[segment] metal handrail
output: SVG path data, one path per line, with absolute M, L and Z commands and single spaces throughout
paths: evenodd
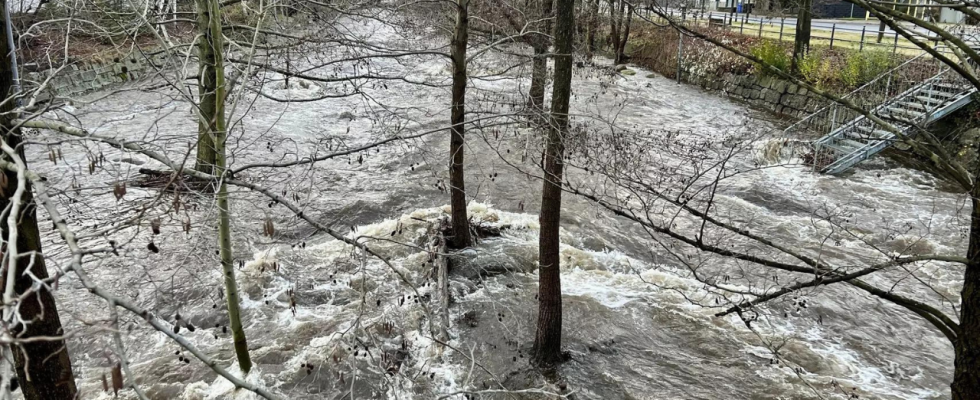
M 909 95 L 920 90 L 924 87 L 932 85 L 944 75 L 948 73 L 951 69 L 947 67 L 942 71 L 899 94 L 876 106 L 870 113 L 877 114 L 881 110 L 892 105 L 905 98 Z M 833 137 L 835 133 L 843 132 L 862 120 L 866 119 L 865 115 L 861 115 L 844 125 L 838 128 L 814 142 L 816 144 L 821 144 Z M 939 107 L 929 110 L 923 114 L 923 118 Z
M 835 160 L 828 165 L 822 168 L 823 172 L 833 173 L 840 172 L 862 160 L 866 159 L 894 143 L 898 135 L 892 132 L 887 132 L 887 135 L 870 139 L 861 146 Z M 931 107 L 927 105 L 924 112 L 919 113 L 918 117 L 901 124 L 902 135 L 910 129 L 913 124 L 917 124 L 929 120 L 935 112 L 958 105 L 962 99 L 971 95 L 977 91 L 976 87 L 964 86 L 958 92 Z M 908 100 L 908 96 L 915 96 L 919 92 L 925 89 L 939 89 L 935 86 L 943 81 L 951 72 L 952 68 L 946 68 L 941 72 L 877 106 L 873 112 L 877 114 L 880 110 L 889 108 L 898 103 Z M 864 116 L 859 116 L 846 125 L 839 128 L 815 142 L 815 150 L 818 154 L 822 148 L 837 140 L 853 130 L 856 125 L 867 120 Z M 877 124 L 872 121 L 872 134 Z M 931 94 L 927 94 L 928 98 L 933 98 Z
M 899 65 L 881 74 L 872 80 L 867 82 L 856 89 L 842 96 L 841 99 L 846 99 L 863 90 L 869 86 L 892 74 L 896 71 L 917 60 L 920 58 L 928 55 L 928 53 L 923 53 L 905 61 Z M 837 105 L 835 101 L 833 104 L 825 106 L 815 111 L 805 118 L 800 120 L 784 129 L 784 132 L 788 132 L 799 125 L 809 121 L 810 119 L 814 118 L 819 114 Z

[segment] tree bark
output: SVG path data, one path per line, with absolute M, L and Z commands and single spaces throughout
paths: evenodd
M 453 67 L 452 96 L 451 113 L 450 174 L 451 209 L 453 237 L 451 242 L 454 248 L 462 248 L 469 247 L 472 243 L 467 214 L 464 172 L 465 98 L 467 82 L 467 70 L 466 53 L 468 42 L 468 10 L 469 0 L 457 0 L 455 6 L 457 12 L 455 30 L 452 40 L 451 55 Z
M 589 5 L 588 28 L 586 40 L 586 58 L 591 61 L 593 59 L 596 48 L 595 41 L 598 28 L 599 16 L 599 0 L 587 0 Z
M 199 126 L 197 146 L 195 170 L 209 174 L 214 173 L 214 166 L 216 162 L 216 153 L 212 136 L 212 132 L 216 130 L 216 117 L 214 113 L 217 91 L 216 84 L 217 80 L 216 73 L 216 54 L 223 50 L 214 46 L 216 42 L 211 32 L 212 16 L 210 9 L 210 0 L 196 0 L 198 36 L 197 46 L 199 57 L 199 79 L 198 83 L 199 95 L 198 111 L 199 115 Z
M 550 42 L 548 36 L 551 32 L 552 23 L 551 19 L 553 0 L 541 0 L 541 17 L 542 21 L 539 27 L 541 34 L 535 35 L 531 40 L 534 53 L 532 63 L 532 76 L 531 85 L 529 91 L 529 105 L 533 113 L 543 114 L 544 110 L 544 99 L 547 77 L 547 53 Z
M 541 208 L 539 216 L 540 229 L 539 244 L 539 301 L 538 320 L 534 346 L 534 361 L 541 366 L 551 366 L 561 361 L 562 309 L 559 245 L 559 236 L 563 174 L 564 139 L 569 123 L 568 112 L 571 92 L 572 60 L 574 29 L 574 0 L 558 0 L 556 10 L 555 45 L 555 68 L 551 115 L 545 153 L 545 166 Z
M 954 344 L 955 358 L 954 378 L 951 386 L 952 400 L 971 400 L 980 398 L 980 182 L 975 182 L 971 195 L 972 201 L 971 228 L 968 249 L 968 258 L 961 295 L 960 316 L 960 331 Z
M 882 42 L 885 31 L 886 25 L 884 21 L 880 19 L 880 22 L 877 36 L 876 43 L 880 43 Z
M 213 129 L 208 129 L 207 136 L 211 141 L 214 151 L 214 174 L 220 179 L 216 198 L 218 213 L 218 230 L 219 252 L 224 278 L 226 300 L 235 351 L 241 370 L 247 374 L 250 370 L 252 365 L 248 351 L 247 341 L 240 318 L 240 302 L 233 261 L 230 226 L 230 208 L 227 185 L 224 181 L 227 164 L 226 143 L 227 137 L 225 115 L 226 92 L 223 57 L 222 30 L 218 0 L 198 0 L 199 13 L 203 8 L 212 18 L 206 20 L 208 29 L 207 36 L 210 40 L 205 47 L 211 47 L 211 66 L 205 65 L 202 61 L 202 68 L 209 69 L 213 77 L 213 108 L 207 111 L 213 115 Z
M 619 46 L 620 26 L 620 20 L 616 5 L 618 0 L 608 0 L 610 11 L 610 31 L 609 40 L 612 48 L 614 52 L 618 50 Z
M 34 295 L 26 296 L 17 309 L 22 319 L 31 322 L 26 326 L 15 326 L 12 333 L 22 339 L 37 337 L 51 337 L 55 339 L 34 342 L 12 347 L 18 380 L 25 400 L 67 400 L 76 398 L 77 390 L 65 341 L 56 338 L 64 333 L 53 294 L 42 286 Z M 31 185 L 29 181 L 21 198 L 15 200 L 23 203 L 22 212 L 18 219 L 15 245 L 20 256 L 16 261 L 15 270 L 14 293 L 21 294 L 31 289 L 33 285 L 32 274 L 39 279 L 45 279 L 49 277 L 43 255 Z M 0 95 L 4 98 L 14 94 L 13 68 L 11 60 L 12 50 L 9 45 L 5 29 L 1 29 L 0 45 Z M 26 164 L 19 130 L 11 130 L 15 101 L 5 101 L 0 106 L 0 134 L 5 142 L 17 151 Z M 17 173 L 5 171 L 7 187 L 0 189 L 0 209 L 7 209 L 17 188 Z M 7 222 L 1 223 L 4 242 L 9 246 L 10 233 Z M 7 273 L 3 272 L 0 277 L 5 288 Z M 6 4 L 0 2 L 0 6 L 6 13 Z M 7 253 L 8 248 L 2 248 L 3 253 Z M 24 274 L 29 268 L 31 274 Z
M 799 73 L 799 67 L 800 63 L 806 55 L 809 49 L 811 33 L 812 0 L 802 0 L 800 6 L 796 26 L 793 55 L 791 62 L 791 70 L 795 73 Z
M 618 40 L 619 46 L 616 51 L 615 62 L 617 64 L 625 63 L 626 59 L 625 50 L 630 33 L 632 17 L 634 9 L 631 3 L 626 10 L 627 14 L 625 18 L 625 23 L 621 29 L 621 36 Z

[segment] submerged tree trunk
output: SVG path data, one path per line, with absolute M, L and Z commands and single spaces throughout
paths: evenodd
M 529 91 L 529 105 L 533 113 L 543 114 L 545 109 L 544 104 L 544 99 L 547 77 L 547 53 L 550 41 L 547 35 L 551 35 L 551 16 L 553 0 L 541 0 L 541 14 L 540 18 L 543 20 L 539 27 L 541 33 L 531 38 L 534 53 L 532 63 L 532 74 L 531 85 Z
M 207 132 L 214 150 L 214 174 L 220 178 L 216 198 L 218 213 L 218 230 L 219 252 L 224 278 L 227 307 L 236 355 L 242 372 L 248 373 L 252 366 L 248 350 L 246 337 L 241 323 L 239 297 L 232 254 L 230 224 L 230 207 L 228 199 L 228 192 L 224 174 L 227 166 L 226 141 L 227 137 L 225 117 L 225 108 L 226 92 L 223 59 L 222 30 L 218 0 L 198 0 L 198 7 L 213 17 L 207 20 L 209 42 L 204 47 L 210 47 L 213 64 L 207 65 L 202 64 L 202 68 L 210 69 L 209 73 L 214 77 L 213 108 L 206 111 L 213 115 L 213 128 Z
M 451 54 L 453 69 L 451 116 L 452 124 L 450 146 L 450 176 L 451 208 L 453 237 L 451 242 L 455 248 L 463 248 L 471 246 L 471 240 L 467 212 L 464 172 L 465 97 L 467 82 L 467 71 L 466 52 L 468 41 L 468 8 L 469 0 L 458 0 L 456 4 L 457 15 L 455 29 L 452 41 Z
M 812 0 L 801 0 L 795 31 L 796 35 L 794 41 L 793 56 L 791 62 L 791 70 L 795 73 L 799 73 L 799 67 L 800 63 L 806 55 L 809 49 L 811 33 Z
M 968 258 L 961 295 L 960 318 L 960 328 L 954 344 L 955 358 L 954 378 L 951 387 L 953 400 L 970 400 L 980 398 L 980 182 L 975 182 L 972 192 L 972 204 L 971 227 L 967 258 Z
M 217 94 L 216 85 L 217 80 L 216 73 L 216 53 L 220 53 L 222 49 L 212 46 L 215 41 L 211 34 L 212 16 L 210 9 L 210 0 L 196 0 L 198 35 L 197 45 L 199 57 L 199 76 L 198 80 L 199 102 L 198 106 L 199 118 L 199 125 L 196 158 L 195 170 L 209 174 L 214 173 L 214 166 L 217 159 L 211 132 L 216 131 L 216 116 L 214 112 Z
M 67 400 L 76 398 L 77 390 L 65 341 L 59 337 L 64 334 L 54 297 L 45 287 L 40 287 L 35 294 L 25 297 L 17 309 L 22 319 L 31 322 L 26 326 L 13 327 L 12 333 L 22 339 L 45 337 L 51 338 L 15 346 L 9 349 L 13 354 L 18 380 L 25 400 Z M 12 200 L 22 203 L 20 215 L 15 217 L 17 233 L 15 243 L 19 257 L 15 264 L 13 288 L 15 294 L 21 294 L 31 289 L 34 283 L 31 275 L 43 280 L 49 277 L 43 255 L 31 185 L 28 181 L 20 199 L 12 199 L 18 185 L 17 174 L 11 171 L 5 171 L 7 186 L 0 188 L 0 209 L 6 210 Z M 12 53 L 5 28 L 0 28 L 2 35 L 0 40 L 0 97 L 5 99 L 14 94 L 13 66 L 10 57 Z M 11 130 L 15 102 L 11 100 L 0 103 L 0 133 L 3 141 L 16 150 L 26 164 L 19 130 Z M 5 217 L 1 223 L 3 240 L 9 246 L 10 231 Z M 3 288 L 9 283 L 3 278 Z M 1 251 L 6 254 L 10 249 L 5 248 Z M 6 4 L 0 3 L 5 13 Z M 5 270 L 0 277 L 7 277 Z M 24 274 L 29 269 L 31 274 Z
M 543 366 L 553 365 L 561 361 L 562 310 L 559 246 L 559 235 L 563 174 L 564 139 L 569 123 L 568 115 L 571 90 L 573 39 L 574 31 L 574 0 L 558 0 L 556 10 L 555 43 L 555 64 L 554 85 L 552 97 L 551 122 L 547 139 L 545 155 L 545 166 L 541 208 L 539 216 L 540 229 L 539 246 L 539 301 L 538 320 L 534 346 L 534 361 Z

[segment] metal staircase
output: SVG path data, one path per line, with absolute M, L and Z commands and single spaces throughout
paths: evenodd
M 902 136 L 914 136 L 917 127 L 924 127 L 946 116 L 971 102 L 976 89 L 954 71 L 930 58 L 920 56 L 910 60 L 878 77 L 845 97 L 869 110 L 874 115 L 897 128 Z M 835 103 L 816 112 L 786 129 L 785 133 L 802 134 L 805 129 L 809 135 L 830 132 L 813 142 L 814 152 L 812 162 L 816 170 L 830 174 L 840 174 L 898 142 L 900 136 L 860 114 Z

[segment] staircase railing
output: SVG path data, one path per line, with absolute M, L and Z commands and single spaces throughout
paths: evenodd
M 940 72 L 944 66 L 927 54 L 924 53 L 906 61 L 882 74 L 842 97 L 851 101 L 860 107 L 871 110 L 895 96 L 908 90 Z M 855 119 L 861 114 L 835 102 L 817 110 L 812 114 L 788 127 L 784 130 L 784 134 L 802 138 L 811 138 L 824 135 Z
M 935 75 L 908 88 L 904 91 L 889 98 L 868 110 L 874 115 L 882 116 L 887 113 L 887 109 L 896 105 L 918 91 L 943 83 L 953 86 L 962 86 L 968 82 L 950 69 L 943 66 L 941 71 Z M 843 130 L 862 121 L 857 118 L 860 114 L 836 127 L 827 133 Z M 926 107 L 925 114 L 927 121 L 929 115 L 942 107 L 945 103 L 934 103 L 930 104 L 923 104 Z M 818 144 L 830 137 L 830 135 L 828 135 L 816 140 L 813 144 Z M 898 124 L 905 122 L 912 122 L 917 123 L 922 121 L 894 121 Z M 883 117 L 887 123 L 891 117 Z
M 961 107 L 970 101 L 969 96 L 976 91 L 967 80 L 950 68 L 942 65 L 942 71 L 930 78 L 923 81 L 892 97 L 870 110 L 873 114 L 881 117 L 899 129 L 899 134 L 916 134 L 911 129 L 913 125 L 925 125 Z M 898 140 L 898 135 L 885 129 L 872 121 L 862 117 L 858 117 L 837 128 L 814 142 L 814 168 L 829 173 L 839 173 L 883 150 Z M 848 149 L 843 153 L 839 153 L 841 149 Z

